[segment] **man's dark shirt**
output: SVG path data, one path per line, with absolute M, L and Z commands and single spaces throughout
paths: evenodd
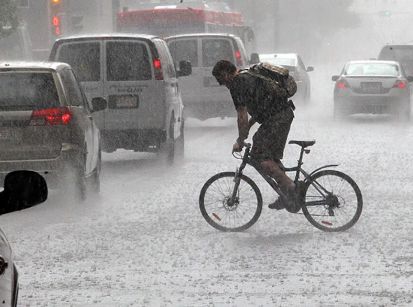
M 277 97 L 276 90 L 269 90 L 267 85 L 263 79 L 253 75 L 246 70 L 244 70 L 235 76 L 229 87 L 235 108 L 237 109 L 242 106 L 246 107 L 248 112 L 258 123 L 262 123 L 267 119 L 287 106 L 283 103 L 284 99 Z

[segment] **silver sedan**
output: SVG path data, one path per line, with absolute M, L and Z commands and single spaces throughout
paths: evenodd
M 334 94 L 334 117 L 338 118 L 347 116 L 357 113 L 391 114 L 406 121 L 410 119 L 410 89 L 409 82 L 413 81 L 413 77 L 407 76 L 398 62 L 392 61 L 383 61 L 369 60 L 367 61 L 351 61 L 346 63 L 340 75 L 333 76 L 331 80 L 335 81 Z

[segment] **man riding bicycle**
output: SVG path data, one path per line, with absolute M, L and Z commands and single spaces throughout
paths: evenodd
M 253 159 L 260 163 L 262 168 L 278 183 L 283 193 L 288 196 L 288 201 L 295 202 L 296 196 L 296 187 L 293 181 L 285 174 L 281 161 L 291 124 L 294 117 L 294 106 L 288 98 L 289 96 L 286 89 L 274 82 L 271 82 L 271 91 L 267 87 L 263 85 L 263 79 L 246 70 L 238 70 L 235 65 L 230 62 L 225 60 L 221 60 L 215 64 L 212 73 L 220 85 L 224 85 L 229 89 L 237 112 L 238 130 L 239 136 L 233 146 L 233 152 L 240 152 L 244 145 L 244 141 L 248 136 L 250 128 L 257 122 L 261 124 L 253 137 L 253 146 L 251 151 L 251 155 Z M 268 208 L 275 209 L 283 209 L 286 205 L 280 196 L 276 201 L 270 204 Z M 248 120 L 248 114 L 252 117 Z

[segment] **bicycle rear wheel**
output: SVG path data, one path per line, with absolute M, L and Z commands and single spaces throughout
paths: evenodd
M 199 204 L 202 215 L 209 224 L 215 228 L 222 231 L 242 231 L 252 226 L 258 219 L 262 210 L 262 196 L 260 191 L 256 184 L 248 177 L 244 175 L 239 176 L 240 183 L 236 193 L 236 197 L 231 204 L 231 197 L 233 193 L 235 185 L 235 172 L 223 172 L 215 175 L 208 180 L 201 189 L 199 200 Z
M 345 231 L 354 225 L 358 220 L 361 214 L 363 203 L 361 191 L 355 182 L 347 175 L 341 172 L 333 170 L 323 170 L 313 175 L 307 184 L 305 190 L 305 202 L 302 208 L 303 213 L 309 222 L 315 227 L 324 231 L 333 232 Z

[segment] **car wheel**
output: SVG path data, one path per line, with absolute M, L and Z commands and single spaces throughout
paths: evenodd
M 411 114 L 410 106 L 410 102 L 403 104 L 400 108 L 398 114 L 398 118 L 403 121 L 405 122 L 410 121 L 410 116 L 411 118 L 410 112 Z
M 310 103 L 311 97 L 311 90 L 307 85 L 306 92 L 304 100 L 306 104 Z
M 168 130 L 169 131 L 168 136 L 166 140 L 163 144 L 160 144 L 158 154 L 160 155 L 161 159 L 166 161 L 169 165 L 173 164 L 175 159 L 175 152 L 177 147 L 176 144 L 177 140 L 175 140 L 174 135 L 174 121 L 175 123 L 174 117 L 172 117 L 170 123 Z
M 333 115 L 334 120 L 341 120 L 348 116 L 350 114 L 346 111 L 341 107 L 340 107 L 336 104 L 334 104 L 334 108 Z
M 86 200 L 87 196 L 87 184 L 85 176 L 84 167 L 81 166 L 74 162 L 68 162 L 65 166 L 63 172 L 61 184 L 60 189 L 67 191 L 70 191 L 66 195 L 68 196 L 70 201 L 74 200 L 77 202 L 82 202 Z
M 83 167 L 81 168 L 79 167 L 74 169 L 75 175 L 75 196 L 78 200 L 82 202 L 86 200 L 87 198 L 87 184 Z
M 95 169 L 91 178 L 91 189 L 94 194 L 99 194 L 100 192 L 100 182 L 101 164 L 101 151 L 99 148 L 97 164 Z
M 185 133 L 184 124 L 185 122 L 183 118 L 181 119 L 180 136 L 176 142 L 176 154 L 179 158 L 183 158 L 184 157 L 185 147 Z

